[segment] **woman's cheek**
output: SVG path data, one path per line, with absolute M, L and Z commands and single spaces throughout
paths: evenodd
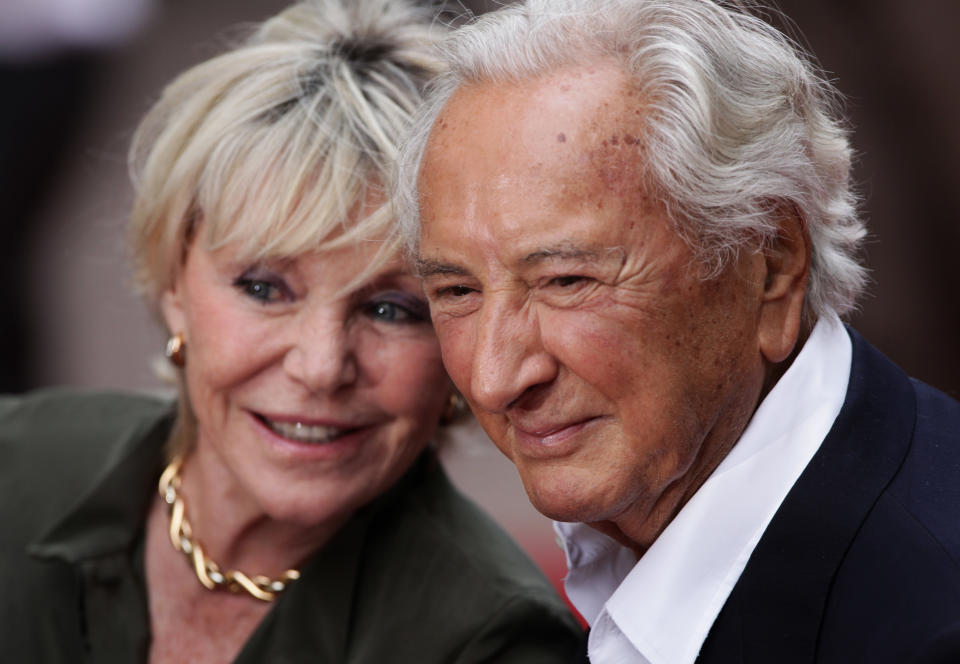
M 368 380 L 377 385 L 377 390 L 393 410 L 402 410 L 416 409 L 421 401 L 431 402 L 437 399 L 435 395 L 444 393 L 448 379 L 441 360 L 439 345 L 434 335 L 430 333 L 419 338 L 397 339 L 387 342 L 381 338 L 379 343 L 365 344 L 362 361 Z

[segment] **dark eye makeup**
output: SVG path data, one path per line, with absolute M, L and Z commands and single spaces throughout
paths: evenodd
M 233 280 L 233 286 L 245 296 L 263 303 L 284 302 L 292 299 L 292 292 L 284 279 L 276 273 L 260 268 L 252 268 L 244 272 L 238 277 Z
M 374 320 L 390 323 L 409 324 L 424 322 L 429 319 L 429 309 L 427 304 L 422 298 L 406 293 L 398 291 L 387 291 L 374 294 L 367 299 L 363 306 L 364 313 Z
M 403 288 L 390 287 L 383 283 L 380 288 L 373 284 L 356 293 L 353 297 L 355 310 L 375 321 L 393 324 L 414 324 L 429 321 L 429 307 L 424 298 Z M 241 295 L 263 304 L 286 303 L 297 299 L 296 295 L 286 279 L 281 273 L 261 266 L 254 266 L 245 270 L 232 281 L 232 285 Z

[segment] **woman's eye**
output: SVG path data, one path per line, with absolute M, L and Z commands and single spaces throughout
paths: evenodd
M 410 303 L 406 305 L 390 301 L 378 300 L 369 303 L 366 309 L 369 316 L 376 320 L 391 323 L 412 323 L 425 321 L 428 316 L 428 311 L 425 304 Z
M 287 293 L 284 287 L 280 284 L 275 283 L 269 280 L 242 277 L 234 281 L 234 285 L 240 292 L 249 297 L 264 303 L 277 302 L 287 299 Z

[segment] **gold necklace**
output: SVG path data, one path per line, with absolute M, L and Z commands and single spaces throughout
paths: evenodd
M 188 557 L 201 584 L 209 590 L 225 589 L 235 592 L 245 591 L 257 599 L 270 602 L 285 589 L 288 583 L 300 577 L 300 571 L 293 569 L 286 570 L 275 580 L 262 575 L 250 576 L 238 570 L 229 570 L 223 573 L 217 564 L 206 556 L 199 542 L 193 537 L 191 525 L 185 515 L 185 504 L 179 492 L 181 482 L 180 471 L 183 458 L 177 457 L 166 468 L 159 479 L 159 492 L 163 499 L 170 507 L 169 535 L 174 549 L 183 553 Z

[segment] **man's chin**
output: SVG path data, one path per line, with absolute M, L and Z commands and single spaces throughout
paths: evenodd
M 571 522 L 590 522 L 604 520 L 609 517 L 607 509 L 593 492 L 587 491 L 575 484 L 566 484 L 554 481 L 547 483 L 529 482 L 521 476 L 529 499 L 534 508 L 545 516 L 556 521 Z

